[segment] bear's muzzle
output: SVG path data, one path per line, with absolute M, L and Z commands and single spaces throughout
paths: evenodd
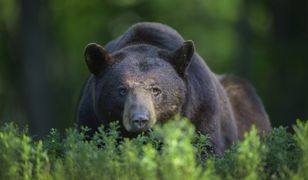
M 151 95 L 147 92 L 141 89 L 135 89 L 130 91 L 127 95 L 124 107 L 123 120 L 123 124 L 125 128 L 128 132 L 137 132 L 137 133 L 148 130 L 149 129 L 154 125 L 156 121 L 156 117 L 153 103 Z

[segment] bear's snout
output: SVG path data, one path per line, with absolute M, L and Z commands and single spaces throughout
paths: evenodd
M 149 122 L 150 118 L 148 113 L 142 112 L 136 112 L 134 113 L 133 113 L 130 119 L 130 120 L 132 123 L 134 127 L 137 131 L 142 131 L 147 129 Z
M 137 133 L 148 130 L 149 129 L 154 125 L 156 121 L 156 117 L 155 112 L 153 101 L 150 94 L 143 90 L 137 89 L 133 90 L 127 94 L 127 96 L 124 107 L 123 120 L 123 124 L 125 128 L 128 132 L 137 132 Z

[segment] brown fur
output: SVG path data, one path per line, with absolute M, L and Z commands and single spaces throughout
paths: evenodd
M 266 133 L 270 131 L 271 127 L 269 119 L 260 99 L 257 95 L 254 88 L 250 84 L 244 80 L 234 76 L 228 76 L 220 76 L 219 79 L 222 84 L 232 106 L 232 108 L 235 118 L 238 131 L 239 139 L 243 139 L 244 132 L 250 130 L 251 126 L 254 124 L 259 131 L 259 133 Z

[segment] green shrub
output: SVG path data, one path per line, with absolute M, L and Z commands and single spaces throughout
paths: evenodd
M 300 154 L 300 158 L 299 165 L 297 169 L 293 175 L 292 179 L 304 179 L 302 178 L 308 179 L 308 122 L 304 123 L 298 120 L 297 123 L 297 124 L 294 128 L 295 132 L 295 136 L 294 138 L 301 152 L 298 154 Z
M 261 138 L 258 136 L 256 128 L 252 127 L 251 131 L 245 134 L 245 141 L 237 142 L 221 157 L 215 156 L 206 136 L 195 132 L 193 127 L 188 120 L 177 117 L 165 125 L 156 127 L 152 130 L 133 139 L 121 138 L 118 132 L 119 125 L 113 122 L 107 130 L 101 127 L 90 141 L 86 136 L 88 129 L 84 128 L 80 133 L 74 128 L 68 129 L 63 136 L 54 128 L 44 140 L 32 140 L 26 130 L 22 130 L 12 124 L 6 124 L 0 127 L 0 179 L 82 179 L 190 179 L 279 179 L 308 179 L 308 122 L 298 121 L 294 128 L 295 132 L 292 136 L 284 127 L 274 128 L 271 133 Z

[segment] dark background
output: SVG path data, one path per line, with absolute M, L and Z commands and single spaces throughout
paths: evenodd
M 74 122 L 76 108 L 82 86 L 87 77 L 88 73 L 83 57 L 83 50 L 87 43 L 94 42 L 104 44 L 120 35 L 132 24 L 142 21 L 154 21 L 168 24 L 177 30 L 184 38 L 193 40 L 198 51 L 212 70 L 217 73 L 231 73 L 245 78 L 252 82 L 263 101 L 271 119 L 273 126 L 291 126 L 297 118 L 308 119 L 308 84 L 306 71 L 308 64 L 308 0 L 302 0 L 293 1 L 287 0 L 180 0 L 176 1 L 168 0 L 89 0 L 85 1 L 69 0 L 0 0 L 0 122 L 14 121 L 20 124 L 28 124 L 32 132 L 39 135 L 46 133 L 52 126 L 61 129 L 71 126 Z

